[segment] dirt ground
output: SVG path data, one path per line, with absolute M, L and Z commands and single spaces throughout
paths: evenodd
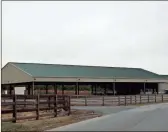
M 54 118 L 46 118 L 48 117 L 39 120 L 27 121 L 29 120 L 20 121 L 17 123 L 15 123 L 3 122 L 1 126 L 2 127 L 2 131 L 43 131 L 54 128 L 66 125 L 73 123 L 74 123 L 85 120 L 97 117 L 99 117 L 103 114 L 99 113 L 97 113 L 91 110 L 72 110 L 70 116 L 62 116 Z

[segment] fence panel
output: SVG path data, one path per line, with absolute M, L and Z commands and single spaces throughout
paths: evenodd
M 163 95 L 157 94 L 159 95 L 153 94 L 151 95 L 134 95 L 118 96 L 119 95 L 113 96 L 98 96 L 94 95 L 90 96 L 76 95 L 71 96 L 71 105 L 74 106 L 112 106 L 129 105 L 144 104 L 155 103 L 164 102 L 168 102 L 168 95 Z
M 57 116 L 57 111 L 61 109 L 63 109 L 68 112 L 68 116 L 70 113 L 70 97 L 65 95 L 58 95 L 60 96 L 54 95 L 1 95 L 2 98 L 1 103 L 1 114 L 11 114 L 11 118 L 5 118 L 1 120 L 4 121 L 8 121 L 17 122 L 17 120 L 31 119 L 34 118 L 37 120 L 41 119 L 39 118 L 42 117 L 52 115 L 55 117 Z M 31 116 L 17 116 L 22 112 L 35 112 L 35 114 Z M 50 113 L 44 114 L 45 113 L 40 114 L 40 111 L 44 111 L 45 110 L 52 110 L 55 111 Z

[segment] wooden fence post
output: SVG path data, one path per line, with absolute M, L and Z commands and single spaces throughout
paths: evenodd
M 64 104 L 63 102 L 64 109 L 66 106 L 66 99 L 64 95 L 63 94 L 63 98 Z
M 125 95 L 125 107 L 127 104 L 127 99 Z
M 14 95 L 15 95 L 15 90 L 11 90 L 11 94 Z
M 120 96 L 118 96 L 118 104 L 120 107 Z
M 29 110 L 32 110 L 36 112 L 36 115 L 35 116 L 25 117 L 17 117 L 18 112 L 22 112 L 26 111 L 28 109 L 25 109 L 22 111 L 22 109 L 17 109 L 18 105 L 25 105 L 22 103 L 23 104 L 19 104 L 19 99 L 24 99 L 23 96 L 16 95 L 4 96 L 2 95 L 3 98 L 7 97 L 8 100 L 9 96 L 11 101 L 11 98 L 13 102 L 12 106 L 13 104 L 13 110 L 11 111 L 12 113 L 11 112 L 13 119 L 12 117 L 12 121 L 12 122 L 16 123 L 18 121 L 16 120 L 21 120 L 33 118 L 36 118 L 36 120 L 39 120 L 40 116 L 40 101 L 41 101 L 40 98 L 43 100 L 45 99 L 45 102 L 41 102 L 42 103 L 47 104 L 46 100 L 46 97 L 39 94 L 35 95 L 32 95 L 30 99 L 32 100 L 33 98 L 33 103 L 32 105 L 36 108 L 32 108 Z M 66 104 L 64 108 L 66 108 L 66 110 L 70 116 L 71 111 L 70 96 L 64 96 L 65 98 Z M 51 96 L 49 97 L 54 97 L 54 106 L 55 116 L 57 116 L 57 111 L 58 105 L 56 104 L 62 104 L 63 102 L 61 97 L 61 101 L 59 102 L 57 102 L 57 95 Z M 49 109 L 45 107 L 47 106 L 45 104 L 45 106 L 41 108 L 44 109 Z M 53 106 L 53 98 L 50 99 L 52 99 L 51 106 Z M 10 121 L 11 119 L 8 119 L 8 120 L 4 120 L 2 121 L 7 121 L 9 120 Z M 5 110 L 2 111 L 5 113 Z M 26 96 L 25 94 L 24 96 Z M 44 97 L 45 97 L 44 99 L 43 97 Z M 6 105 L 5 103 L 4 105 Z M 52 112 L 51 114 L 53 114 Z M 46 115 L 48 115 L 47 113 Z M 45 114 L 44 115 L 45 117 Z
M 57 95 L 55 95 L 54 100 L 54 113 L 55 113 L 54 117 L 57 117 Z
M 155 104 L 156 102 L 156 93 L 155 95 Z
M 142 103 L 141 98 L 141 94 L 140 97 L 140 105 Z
M 69 95 L 68 98 L 68 106 L 69 104 L 68 109 L 68 115 L 70 115 L 71 111 L 71 101 L 70 103 L 71 99 Z
M 48 96 L 48 97 L 48 104 L 49 110 L 51 107 L 50 101 L 51 103 L 50 99 L 51 100 L 50 96 Z
M 13 121 L 11 122 L 16 123 L 17 119 L 17 96 L 15 95 L 13 95 Z
M 36 96 L 36 120 L 39 120 L 39 102 L 40 98 L 39 94 L 37 95 Z
M 85 106 L 87 106 L 87 97 L 85 95 Z
M 28 95 L 28 90 L 24 90 L 24 95 Z
M 24 96 L 24 108 L 26 108 L 26 96 Z
M 113 106 L 113 96 L 111 98 L 112 100 L 111 101 Z
M 148 104 L 149 102 L 149 93 L 148 95 Z
M 162 95 L 162 103 L 163 101 L 163 93 Z
M 102 98 L 102 106 L 104 106 L 104 95 Z

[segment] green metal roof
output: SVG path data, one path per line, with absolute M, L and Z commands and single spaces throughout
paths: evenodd
M 167 79 L 168 79 L 168 75 L 159 75 L 161 76 Z
M 30 74 L 34 77 L 90 77 L 97 78 L 101 77 L 110 78 L 158 78 L 162 77 L 160 76 L 159 75 L 145 70 L 140 68 L 130 68 L 112 67 L 108 67 L 92 66 L 88 66 L 70 65 L 52 64 L 47 64 L 29 63 L 21 63 L 9 62 L 24 71 Z

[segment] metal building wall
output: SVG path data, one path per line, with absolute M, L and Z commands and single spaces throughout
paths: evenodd
M 27 82 L 31 82 L 33 79 L 31 76 L 20 70 L 11 64 L 8 64 L 1 70 L 2 74 L 2 84 L 7 84 L 18 83 Z
M 159 92 L 161 93 L 165 91 L 163 90 L 168 90 L 168 83 L 159 83 Z

